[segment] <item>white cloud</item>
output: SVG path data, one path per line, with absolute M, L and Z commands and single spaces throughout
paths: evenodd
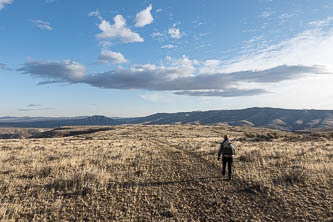
M 50 24 L 51 23 L 41 20 L 31 20 L 35 25 L 35 26 L 39 28 L 39 29 L 46 30 L 50 31 L 53 30 L 53 29 Z
M 128 62 L 122 54 L 118 52 L 114 52 L 110 50 L 107 50 L 103 49 L 100 56 L 99 55 L 98 61 L 102 63 L 111 63 L 109 62 L 116 64 L 126 63 Z
M 136 14 L 135 22 L 136 21 L 135 27 L 144 27 L 144 26 L 152 23 L 154 19 L 153 18 L 151 14 L 152 7 L 151 3 L 147 8 L 143 10 Z
M 5 4 L 10 4 L 14 1 L 12 0 L 0 0 L 0 10 L 2 10 L 5 6 Z
M 123 42 L 127 43 L 136 42 L 143 42 L 144 40 L 139 34 L 132 31 L 126 26 L 126 22 L 125 18 L 121 15 L 119 14 L 114 17 L 114 24 L 110 24 L 107 20 L 102 20 L 100 24 L 98 26 L 102 33 L 97 34 L 96 38 L 101 39 L 119 39 Z
M 188 76 L 194 76 L 196 71 L 196 66 L 200 65 L 199 61 L 195 60 L 196 59 L 192 60 L 188 57 L 184 55 L 180 58 L 173 58 L 169 56 L 166 57 L 166 60 L 168 64 L 169 68 L 177 70 L 177 72 L 175 72 L 168 77 L 172 78 L 176 78 Z
M 161 46 L 161 48 L 167 48 L 168 49 L 175 48 L 175 46 L 170 44 L 166 45 Z
M 55 1 L 56 0 L 45 0 L 46 3 L 51 3 Z
M 173 27 L 169 28 L 168 33 L 169 34 L 171 38 L 179 39 L 183 36 L 182 35 L 180 31 L 180 29 L 176 28 L 175 25 Z

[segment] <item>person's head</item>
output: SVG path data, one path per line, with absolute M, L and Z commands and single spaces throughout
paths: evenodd
M 227 140 L 229 139 L 229 137 L 226 133 L 226 135 L 224 135 L 224 139 Z

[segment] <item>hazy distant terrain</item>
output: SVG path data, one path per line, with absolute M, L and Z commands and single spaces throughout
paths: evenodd
M 333 221 L 333 132 L 315 132 L 308 134 L 298 134 L 274 130 L 222 125 L 188 125 L 143 125 L 67 127 L 55 129 L 44 129 L 35 134 L 45 138 L 17 139 L 0 139 L 0 220 L 37 221 L 41 220 L 58 221 L 222 221 Z M 230 134 L 236 150 L 234 177 L 230 182 L 221 177 L 220 164 L 217 160 L 217 152 L 222 136 L 226 133 Z
M 250 109 L 236 110 L 225 110 L 205 111 L 170 113 L 160 113 L 144 117 L 132 118 L 110 118 L 103 116 L 80 117 L 72 118 L 23 118 L 14 118 L 12 117 L 0 118 L 0 127 L 20 127 L 51 128 L 63 126 L 102 125 L 143 124 L 186 124 L 191 123 L 195 124 L 208 125 L 220 124 L 222 123 L 234 126 L 251 126 L 268 128 L 293 131 L 300 130 L 325 129 L 333 129 L 333 110 L 294 110 L 271 108 L 248 108 Z

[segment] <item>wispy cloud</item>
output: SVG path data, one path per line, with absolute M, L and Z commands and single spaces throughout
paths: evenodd
M 294 14 L 288 13 L 283 13 L 279 15 L 278 18 L 282 20 L 285 20 L 290 18 L 294 16 Z
M 55 108 L 44 107 L 43 109 L 42 105 L 38 104 L 30 104 L 25 107 L 27 108 L 19 108 L 18 111 L 22 112 L 37 111 L 50 110 L 54 110 Z M 40 107 L 41 108 L 36 108 L 36 107 Z
M 270 10 L 265 10 L 267 11 L 263 11 L 259 16 L 261 18 L 267 18 L 272 16 L 275 12 Z
M 234 88 L 230 89 L 222 90 L 209 90 L 203 91 L 199 90 L 193 91 L 185 91 L 175 92 L 176 95 L 199 96 L 207 97 L 233 97 L 250 96 L 259 95 L 269 93 L 268 91 L 261 89 L 252 89 L 246 90 Z
M 321 28 L 322 27 L 328 26 L 328 25 L 332 24 L 333 21 L 333 17 L 328 17 L 327 19 L 321 20 L 317 20 L 309 22 L 308 21 L 308 25 L 315 27 Z
M 173 26 L 172 27 L 168 29 L 168 34 L 169 34 L 171 38 L 178 39 L 180 39 L 182 36 L 182 34 L 179 28 L 175 27 L 177 26 L 177 24 L 173 24 Z
M 55 110 L 55 108 L 40 108 L 36 109 L 28 108 L 21 108 L 17 110 L 21 112 L 37 111 L 51 110 Z
M 132 31 L 127 27 L 125 18 L 121 15 L 119 14 L 114 17 L 114 24 L 110 24 L 107 20 L 102 20 L 100 24 L 98 25 L 99 29 L 103 32 L 97 34 L 96 38 L 104 40 L 107 39 L 113 40 L 114 39 L 119 39 L 123 42 L 125 43 L 138 42 L 143 42 L 144 40 L 139 34 Z
M 147 93 L 143 95 L 139 96 L 143 99 L 150 102 L 157 103 L 169 103 L 173 102 L 173 101 L 171 97 L 173 96 L 168 94 L 158 92 L 155 92 L 151 93 Z
M 240 70 L 255 69 L 266 69 L 270 67 L 278 66 L 286 64 L 287 65 L 297 65 L 301 64 L 305 66 L 324 65 L 333 71 L 333 64 L 331 60 L 333 56 L 333 21 L 330 17 L 323 20 L 310 22 L 307 29 L 292 37 L 288 38 L 276 43 L 269 42 L 264 38 L 255 38 L 255 40 L 245 43 L 242 54 L 227 61 L 223 61 L 223 65 L 219 70 L 223 72 L 232 72 Z
M 39 29 L 46 30 L 50 31 L 53 30 L 53 29 L 50 24 L 51 23 L 41 20 L 37 19 L 39 20 L 31 20 L 35 25 L 35 26 L 39 28 Z
M 99 20 L 103 20 L 103 19 L 99 11 L 100 10 L 96 10 L 91 12 L 87 15 L 90 16 L 94 16 L 98 18 Z
M 154 19 L 153 18 L 151 12 L 152 8 L 152 4 L 150 4 L 147 8 L 143 10 L 136 14 L 135 22 L 136 21 L 135 27 L 143 27 L 147 25 L 152 23 Z
M 0 11 L 4 8 L 6 4 L 10 4 L 14 1 L 12 0 L 0 0 Z
M 158 41 L 162 42 L 166 41 L 168 37 L 167 38 L 167 34 L 159 32 L 153 32 L 151 35 L 153 39 Z
M 169 44 L 161 46 L 161 48 L 165 48 L 170 49 L 175 48 L 175 46 L 171 44 Z
M 110 50 L 103 49 L 101 52 L 100 57 L 99 55 L 98 61 L 102 63 L 112 63 L 117 64 L 126 63 L 128 62 L 122 54 L 118 52 L 114 52 Z
M 1 63 L 0 64 L 0 70 L 11 71 L 11 69 L 6 66 L 8 65 Z

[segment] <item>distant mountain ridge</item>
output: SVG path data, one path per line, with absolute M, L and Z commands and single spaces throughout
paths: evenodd
M 178 123 L 180 124 L 197 123 L 205 125 L 210 124 L 216 124 L 223 123 L 235 126 L 247 126 L 271 128 L 275 129 L 296 131 L 294 130 L 319 129 L 333 129 L 333 110 L 297 110 L 273 108 L 259 108 L 255 107 L 241 110 L 218 110 L 206 111 L 184 112 L 168 114 L 169 113 L 160 113 L 128 121 L 131 123 L 158 124 L 171 124 Z
M 200 124 L 204 125 L 213 124 L 219 124 L 223 123 L 235 126 L 247 126 L 271 128 L 275 129 L 295 131 L 297 130 L 328 129 L 333 129 L 333 110 L 299 110 L 272 108 L 259 108 L 255 107 L 251 108 L 238 110 L 223 110 L 201 111 L 188 112 L 168 113 L 158 113 L 144 117 L 130 118 L 111 118 L 99 115 L 98 116 L 67 118 L 48 118 L 48 117 L 26 120 L 29 117 L 25 117 L 25 120 L 13 119 L 13 117 L 0 118 L 0 127 L 24 127 L 47 128 L 51 128 L 65 126 L 96 125 L 108 125 L 135 124 Z
M 0 127 L 22 127 L 45 128 L 54 128 L 64 126 L 73 126 L 96 125 L 117 125 L 122 124 L 117 120 L 103 116 L 99 115 L 95 115 L 95 116 L 86 117 L 60 118 L 47 118 L 49 117 L 42 118 L 38 118 L 34 119 L 34 118 L 27 120 L 26 119 L 22 121 L 16 120 L 18 121 L 11 120 L 10 122 L 1 120 L 1 117 L 0 120 Z

